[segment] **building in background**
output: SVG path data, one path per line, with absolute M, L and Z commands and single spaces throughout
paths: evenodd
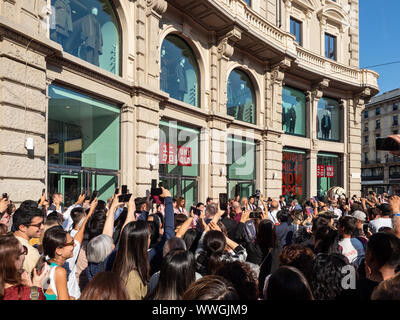
M 400 127 L 399 124 L 400 89 L 396 89 L 372 98 L 369 104 L 367 104 L 362 117 L 362 150 L 363 154 L 362 165 L 362 190 L 364 194 L 370 191 L 374 191 L 378 193 L 386 192 L 393 193 L 400 193 L 400 157 L 392 155 L 389 152 L 376 150 L 376 138 L 384 138 L 393 134 L 399 134 Z
M 110 197 L 116 185 L 126 184 L 134 196 L 144 196 L 153 179 L 158 179 L 177 196 L 186 197 L 186 207 L 211 195 L 216 200 L 220 192 L 249 196 L 259 189 L 264 196 L 277 197 L 281 194 L 301 199 L 326 193 L 330 186 L 339 185 L 352 195 L 361 193 L 361 113 L 367 100 L 379 91 L 376 72 L 359 68 L 359 43 L 358 0 L 269 0 L 250 1 L 236 0 L 152 0 L 42 0 L 32 1 L 15 0 L 0 2 L 0 72 L 2 81 L 0 99 L 0 189 L 9 193 L 16 204 L 25 199 L 39 199 L 43 187 L 50 193 L 61 192 L 67 205 L 73 202 L 81 190 L 99 190 L 101 200 Z M 33 148 L 25 148 L 28 138 L 33 138 Z

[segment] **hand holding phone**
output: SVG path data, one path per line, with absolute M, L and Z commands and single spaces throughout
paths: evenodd
M 226 211 L 227 209 L 227 194 L 225 193 L 220 193 L 219 196 L 219 206 L 222 211 Z

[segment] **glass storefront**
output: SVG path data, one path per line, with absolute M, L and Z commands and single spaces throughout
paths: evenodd
M 243 71 L 236 69 L 230 73 L 228 80 L 227 91 L 227 114 L 234 117 L 235 119 L 255 124 L 256 123 L 255 112 L 255 95 L 253 86 L 251 81 L 249 77 Z
M 190 128 L 175 121 L 161 120 L 160 123 L 159 169 L 160 181 L 164 187 L 168 189 L 173 197 L 178 197 L 182 196 L 185 200 L 185 206 L 188 211 L 191 205 L 198 202 L 199 159 L 199 135 L 200 131 L 198 129 Z
M 75 199 L 83 188 L 91 191 L 98 190 L 100 194 L 99 199 L 107 200 L 113 193 L 118 181 L 117 175 L 120 168 L 120 111 L 118 107 L 95 99 L 85 95 L 54 85 L 49 86 L 48 139 L 49 185 L 50 194 L 56 191 L 64 193 L 65 203 L 68 206 L 68 199 Z
M 161 90 L 168 93 L 173 98 L 197 107 L 199 106 L 199 74 L 197 62 L 193 52 L 186 42 L 176 35 L 168 35 L 164 40 L 161 47 L 161 64 L 160 87 Z
M 307 152 L 295 149 L 284 148 L 282 154 L 282 195 L 285 196 L 286 200 L 292 199 L 296 199 L 302 202 L 306 197 L 306 186 L 307 174 L 306 157 L 306 153 Z
M 318 153 L 317 162 L 317 169 L 316 167 L 317 175 L 317 196 L 321 197 L 325 197 L 327 192 L 331 187 L 336 186 L 341 186 L 341 174 L 340 159 L 338 155 L 327 153 Z
M 301 136 L 306 136 L 306 100 L 305 95 L 302 91 L 298 90 L 285 86 L 283 86 L 282 93 L 282 128 L 285 133 L 290 134 Z
M 248 197 L 255 193 L 256 160 L 256 143 L 252 140 L 243 140 L 243 138 L 232 136 L 228 136 L 227 141 L 227 170 L 228 198 L 234 198 L 236 193 L 239 193 L 241 197 Z
M 340 107 L 338 101 L 330 98 L 323 97 L 319 100 L 318 104 L 317 117 L 317 138 L 323 140 L 340 141 Z
M 50 39 L 62 45 L 64 51 L 69 53 L 101 68 L 118 75 L 120 74 L 120 28 L 111 1 L 107 0 L 51 0 L 50 33 Z

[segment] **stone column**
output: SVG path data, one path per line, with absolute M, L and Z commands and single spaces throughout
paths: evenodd
M 347 187 L 348 192 L 352 195 L 356 193 L 359 197 L 361 193 L 361 132 L 362 128 L 361 115 L 371 94 L 370 89 L 366 89 L 354 96 L 353 99 L 349 100 L 348 119 L 349 132 L 347 145 L 348 147 L 347 167 L 348 171 L 347 180 L 348 178 Z
M 282 191 L 282 143 L 280 138 L 283 133 L 282 128 L 282 88 L 284 76 L 284 70 L 291 65 L 289 60 L 282 60 L 279 64 L 272 66 L 272 71 L 266 73 L 266 126 L 263 135 L 265 156 L 264 193 L 265 196 L 273 198 L 278 198 Z
M 160 101 L 143 90 L 136 88 L 133 99 L 135 111 L 135 119 L 134 126 L 136 134 L 131 136 L 135 144 L 133 148 L 135 156 L 127 160 L 131 162 L 127 165 L 137 169 L 136 170 L 134 176 L 135 185 L 134 192 L 137 196 L 143 197 L 146 193 L 146 190 L 150 190 L 152 179 L 158 179 L 159 175 L 159 163 L 158 159 L 159 155 L 159 123 L 160 119 L 159 114 L 159 105 Z
M 208 177 L 210 177 L 209 184 L 209 192 L 208 196 L 212 197 L 217 202 L 219 193 L 223 193 L 227 192 L 227 147 L 228 125 L 231 119 L 220 116 L 213 115 L 208 118 L 209 125 L 210 135 L 209 133 L 210 156 Z
M 13 30 L 22 26 L 13 21 L 13 13 L 24 18 L 23 10 L 36 10 L 20 3 L 18 8 L 14 7 L 15 12 L 9 12 L 8 8 L 17 4 L 13 1 L 2 4 L 1 16 L 5 14 L 10 20 L 2 24 L 0 28 L 0 76 L 1 80 L 0 95 L 0 191 L 9 193 L 12 201 L 18 205 L 22 201 L 28 199 L 38 200 L 45 185 L 47 173 L 46 162 L 47 147 L 46 138 L 47 131 L 46 118 L 46 113 L 48 102 L 46 91 L 47 87 L 46 66 L 46 57 L 58 50 L 45 37 L 45 30 L 41 33 L 33 33 L 25 37 Z M 27 150 L 26 145 L 27 139 L 33 139 L 33 150 Z
M 120 179 L 121 185 L 127 185 L 132 187 L 135 185 L 134 180 L 134 169 L 136 160 L 135 157 L 135 139 L 132 138 L 135 137 L 135 107 L 126 104 L 121 107 L 121 141 L 120 145 L 121 147 L 121 175 Z M 141 121 L 142 116 L 138 117 Z

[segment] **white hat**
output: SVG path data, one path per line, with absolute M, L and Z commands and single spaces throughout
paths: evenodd
M 353 212 L 352 216 L 357 219 L 363 222 L 367 221 L 366 220 L 366 215 L 363 211 L 357 210 Z

